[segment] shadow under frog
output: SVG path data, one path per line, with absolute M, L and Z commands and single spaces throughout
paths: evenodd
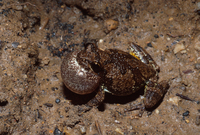
M 86 104 L 87 107 L 90 108 L 94 106 L 99 106 L 104 100 L 105 96 L 105 92 L 109 93 L 116 96 L 121 96 L 132 97 L 132 101 L 133 100 L 138 97 L 139 93 L 144 90 L 144 97 L 143 103 L 138 105 L 132 106 L 128 109 L 126 111 L 137 109 L 141 109 L 141 114 L 145 111 L 143 110 L 154 108 L 159 101 L 163 98 L 169 87 L 168 81 L 162 81 L 158 84 L 158 73 L 160 70 L 158 66 L 149 54 L 141 47 L 131 42 L 130 49 L 130 53 L 115 49 L 108 49 L 104 51 L 97 47 L 96 43 L 87 43 L 84 50 L 79 51 L 75 51 L 69 54 L 67 54 L 62 63 L 61 68 L 61 75 L 64 83 L 67 88 L 76 94 L 85 95 L 96 92 L 93 98 L 89 100 Z M 121 102 L 123 98 L 120 97 Z
M 142 87 L 141 90 L 139 90 L 134 93 L 130 95 L 124 96 L 116 96 L 106 92 L 105 95 L 106 98 L 104 99 L 104 103 L 115 104 L 126 104 L 131 102 L 137 99 L 140 95 L 144 95 L 144 87 Z M 96 94 L 97 90 L 96 90 L 93 92 L 89 94 L 83 95 L 77 94 L 71 91 L 63 84 L 63 92 L 66 99 L 71 100 L 71 103 L 74 105 L 84 105 L 88 103 Z M 105 109 L 105 108 L 104 104 L 100 104 L 98 107 L 99 112 L 100 111 L 104 111 Z M 151 109 L 149 110 L 147 111 L 149 111 L 153 110 Z M 157 103 L 159 104 L 162 102 Z

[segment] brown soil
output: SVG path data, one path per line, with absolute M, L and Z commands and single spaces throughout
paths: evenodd
M 193 0 L 182 1 L 178 0 L 161 1 L 155 0 L 89 0 L 40 0 L 0 0 L 0 99 L 0 134 L 5 135 L 9 134 L 16 135 L 62 135 L 60 134 L 75 135 L 83 134 L 92 135 L 128 135 L 141 134 L 150 135 L 154 134 L 171 135 L 177 135 L 200 134 L 200 114 L 200 76 L 200 25 L 199 20 L 200 16 L 200 2 Z M 129 107 L 129 103 L 135 104 L 141 101 L 139 94 L 122 97 L 118 97 L 107 94 L 104 103 L 97 108 L 95 108 L 81 114 L 79 106 L 83 105 L 94 96 L 95 93 L 87 95 L 77 95 L 66 88 L 63 83 L 60 73 L 60 66 L 63 58 L 66 54 L 78 49 L 83 49 L 83 40 L 85 31 L 90 31 L 89 38 L 97 40 L 100 49 L 112 48 L 120 49 L 126 52 L 130 42 L 134 42 L 145 48 L 157 63 L 160 67 L 161 71 L 159 74 L 160 80 L 169 80 L 170 84 L 170 88 L 160 104 L 150 112 L 145 112 L 141 118 L 136 118 L 138 111 L 123 112 L 124 108 Z M 114 23 L 111 27 L 105 26 Z

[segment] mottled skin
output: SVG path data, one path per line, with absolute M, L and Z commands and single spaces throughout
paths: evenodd
M 100 50 L 94 43 L 90 43 L 85 45 L 85 50 L 73 52 L 72 54 L 68 54 L 63 61 L 61 68 L 61 74 L 63 81 L 67 88 L 76 93 L 81 94 L 87 94 L 97 90 L 97 95 L 86 104 L 89 106 L 98 106 L 104 99 L 105 95 L 105 91 L 118 96 L 124 96 L 129 95 L 137 91 L 146 85 L 145 90 L 145 95 L 144 104 L 138 106 L 134 106 L 127 110 L 139 108 L 144 111 L 147 108 L 152 108 L 164 95 L 169 87 L 167 81 L 163 81 L 157 84 L 159 68 L 151 57 L 144 49 L 137 45 L 133 43 L 130 46 L 130 53 L 115 49 L 108 49 L 104 51 Z

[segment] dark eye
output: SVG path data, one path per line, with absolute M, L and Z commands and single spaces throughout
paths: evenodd
M 91 63 L 91 67 L 92 69 L 95 73 L 99 73 L 100 72 L 104 70 L 100 67 L 100 65 L 95 63 Z

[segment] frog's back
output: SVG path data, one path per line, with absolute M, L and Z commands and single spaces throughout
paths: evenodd
M 122 96 L 129 95 L 135 92 L 141 88 L 143 86 L 144 86 L 147 80 L 152 77 L 156 74 L 155 70 L 151 67 L 143 63 L 139 60 L 128 53 L 118 50 L 112 49 L 106 50 L 106 53 L 109 54 L 109 59 L 103 63 L 105 72 L 103 78 L 104 86 L 108 92 L 112 93 L 114 95 Z

